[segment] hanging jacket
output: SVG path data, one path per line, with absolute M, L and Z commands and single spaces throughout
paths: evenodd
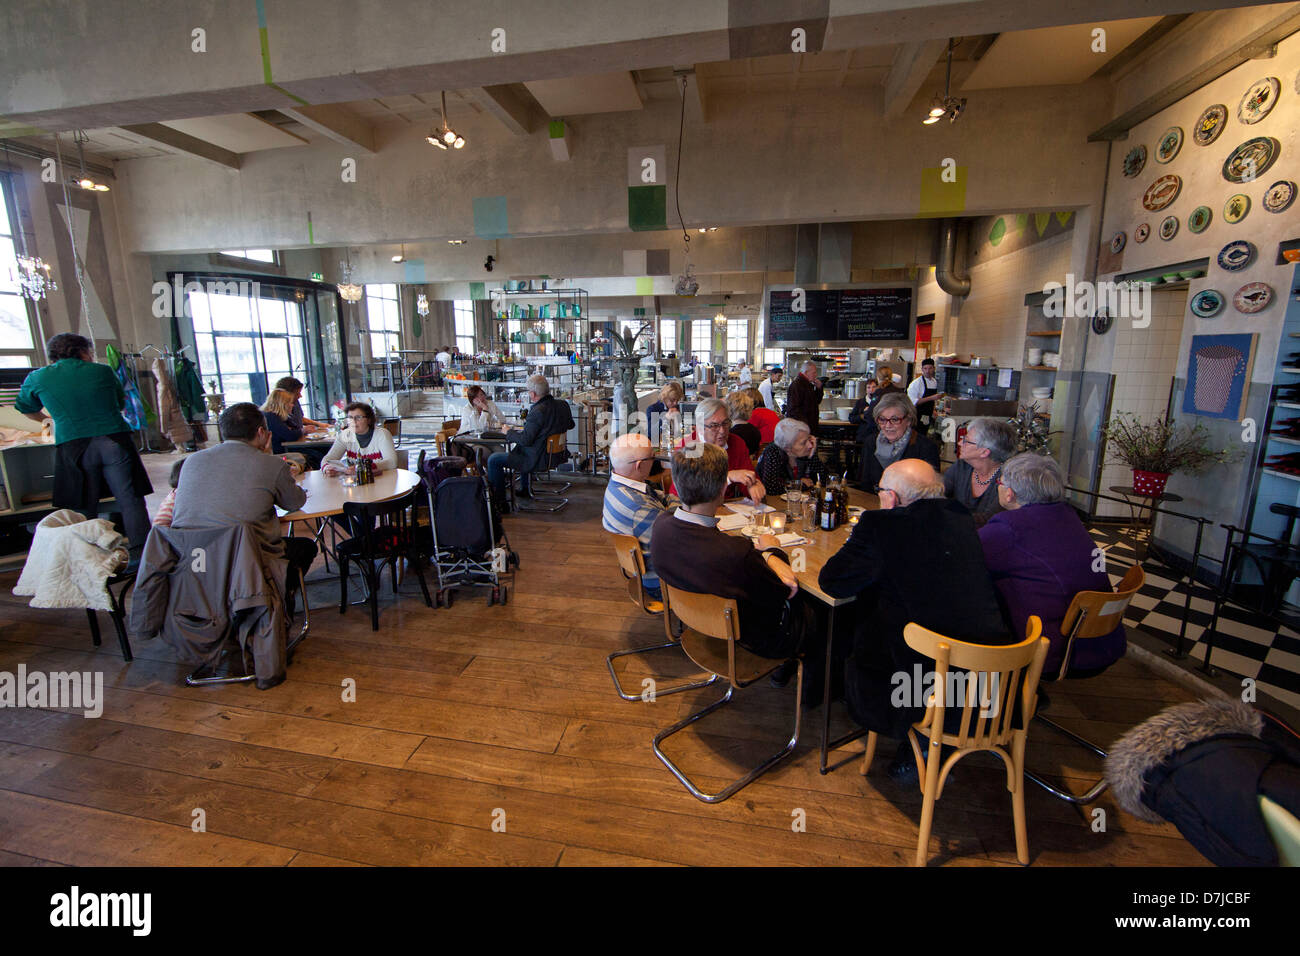
M 175 383 L 184 416 L 188 421 L 206 421 L 208 417 L 204 390 L 193 362 L 183 356 L 178 356 L 175 363 Z
M 142 431 L 148 425 L 148 410 L 141 396 L 138 388 L 121 355 L 113 345 L 109 344 L 105 350 L 106 362 L 114 372 L 125 393 L 126 400 L 121 415 L 133 431 Z
M 176 392 L 173 374 L 167 363 L 159 358 L 153 361 L 152 368 L 157 384 L 158 403 L 160 427 L 169 439 L 179 448 L 193 440 L 193 434 L 186 418 L 182 413 L 179 399 Z
M 156 526 L 151 529 L 138 570 L 128 625 L 129 632 L 143 638 L 159 636 L 188 661 L 215 667 L 227 636 L 232 630 L 244 654 L 252 653 L 258 689 L 265 689 L 282 681 L 286 668 L 287 619 L 283 598 L 289 565 L 285 558 L 267 554 L 260 548 L 255 525 L 242 524 L 215 528 L 196 529 Z
M 127 539 L 115 530 L 111 522 L 105 519 L 88 520 L 82 515 L 72 510 L 58 510 L 43 518 L 37 526 L 28 555 L 13 594 L 32 598 L 30 606 L 38 608 L 88 608 L 111 611 L 112 604 L 104 583 L 128 563 Z

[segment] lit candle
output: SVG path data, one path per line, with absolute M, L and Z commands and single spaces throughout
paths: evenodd
M 773 534 L 779 535 L 783 533 L 785 529 L 787 516 L 784 512 L 776 511 L 769 515 L 770 526 Z

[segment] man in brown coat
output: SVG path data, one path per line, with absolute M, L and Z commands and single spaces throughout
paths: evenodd
M 800 372 L 790 384 L 787 395 L 786 416 L 804 422 L 814 435 L 818 435 L 819 409 L 823 396 L 823 387 L 818 378 L 818 368 L 815 362 L 809 360 L 804 363 Z

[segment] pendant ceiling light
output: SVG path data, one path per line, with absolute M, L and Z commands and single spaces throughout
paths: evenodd
M 391 257 L 394 263 L 400 263 L 405 261 L 404 248 L 404 244 L 401 244 L 400 253 Z
M 447 120 L 445 90 L 441 94 L 441 110 L 442 122 L 441 126 L 434 129 L 425 139 L 431 144 L 445 151 L 449 148 L 460 149 L 464 147 L 466 143 L 465 138 L 449 127 Z
M 41 257 L 28 255 L 26 239 L 26 231 L 19 218 L 15 217 L 15 225 L 19 243 L 18 253 L 16 260 L 19 275 L 10 277 L 19 283 L 21 294 L 35 302 L 44 298 L 48 292 L 57 291 L 59 285 L 51 278 L 50 267 Z M 9 150 L 9 140 L 4 140 L 5 167 L 10 169 Z
M 344 300 L 353 303 L 358 302 L 362 298 L 363 290 L 361 286 L 351 282 L 352 268 L 349 261 L 340 261 L 340 271 L 343 281 L 338 284 L 339 293 Z
M 428 297 L 423 291 L 417 295 L 416 312 L 422 317 L 428 315 L 430 310 Z
M 675 278 L 674 287 L 675 294 L 682 297 L 692 297 L 698 292 L 699 282 L 694 274 L 693 265 L 690 261 L 690 236 L 685 226 L 680 207 L 680 178 L 682 163 L 682 150 L 684 135 L 684 120 L 687 86 L 687 77 L 684 73 L 680 78 L 680 106 L 678 147 L 674 183 L 674 199 L 684 242 L 684 256 L 686 263 L 683 273 Z
M 924 125 L 933 125 L 946 116 L 953 123 L 964 110 L 967 102 L 967 98 L 958 98 L 951 96 L 950 91 L 952 56 L 955 43 L 950 37 L 947 48 L 947 59 L 945 89 L 942 96 L 937 94 L 933 99 L 926 118 L 922 121 Z
M 83 130 L 74 130 L 74 139 L 78 152 L 80 167 L 80 175 L 75 184 L 86 190 L 100 192 L 109 191 L 110 187 L 91 178 L 86 169 L 83 145 L 88 141 L 88 137 Z

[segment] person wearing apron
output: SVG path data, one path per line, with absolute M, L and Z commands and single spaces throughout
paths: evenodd
M 918 417 L 918 427 L 923 435 L 928 432 L 933 423 L 935 401 L 943 395 L 935 374 L 936 368 L 934 360 L 927 358 L 921 364 L 921 375 L 908 386 L 907 393 L 916 408 Z

